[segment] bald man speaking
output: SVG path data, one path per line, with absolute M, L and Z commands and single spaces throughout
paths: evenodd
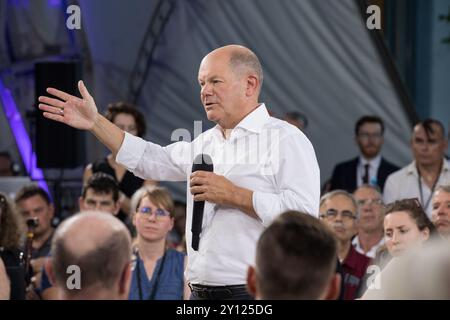
M 198 73 L 201 100 L 208 119 L 217 125 L 204 132 L 191 142 L 181 141 L 163 147 L 126 133 L 99 114 L 93 98 L 80 80 L 79 87 L 81 99 L 53 88 L 46 91 L 54 97 L 39 97 L 39 107 L 47 118 L 81 129 L 88 130 L 112 151 L 118 162 L 141 178 L 162 181 L 187 181 L 187 213 L 186 236 L 188 259 L 186 274 L 192 289 L 191 299 L 252 299 L 245 288 L 247 267 L 254 262 L 257 241 L 264 228 L 281 213 L 288 210 L 296 210 L 317 216 L 320 196 L 320 173 L 313 146 L 305 135 L 297 128 L 284 121 L 271 117 L 264 103 L 258 102 L 263 80 L 263 71 L 258 57 L 249 49 L 239 45 L 229 45 L 214 50 L 203 58 Z M 205 201 L 198 252 L 191 248 L 192 235 L 191 228 L 193 201 Z M 200 154 L 210 155 L 214 165 L 214 172 L 198 171 L 192 172 L 193 160 Z

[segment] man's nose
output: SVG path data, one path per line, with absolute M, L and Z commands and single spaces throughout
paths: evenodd
M 209 84 L 206 84 L 202 87 L 201 91 L 201 95 L 204 96 L 211 95 L 212 93 L 212 88 Z

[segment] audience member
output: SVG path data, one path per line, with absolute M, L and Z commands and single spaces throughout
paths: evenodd
M 118 217 L 125 223 L 130 213 L 130 199 L 134 192 L 141 187 L 144 183 L 148 185 L 155 185 L 156 182 L 149 180 L 145 181 L 126 170 L 126 168 L 116 162 L 113 154 L 108 154 L 105 158 L 90 164 L 86 167 L 83 177 L 84 185 L 92 175 L 97 172 L 102 172 L 111 175 L 117 182 L 120 190 L 121 210 Z M 142 137 L 145 135 L 146 127 L 145 117 L 135 106 L 124 102 L 116 102 L 108 105 L 105 117 L 121 129 L 135 136 Z
M 390 203 L 398 200 L 410 198 L 418 198 L 422 206 L 430 219 L 432 210 L 431 201 L 432 196 L 437 187 L 450 184 L 450 165 L 444 157 L 448 145 L 448 141 L 445 137 L 445 130 L 441 122 L 433 119 L 427 119 L 417 124 L 414 128 L 411 141 L 411 146 L 414 158 L 413 162 L 400 170 L 390 175 L 387 180 L 383 195 L 385 203 Z
M 333 233 L 319 220 L 307 214 L 295 211 L 288 211 L 276 218 L 262 234 L 257 243 L 256 265 L 248 267 L 247 284 L 250 293 L 257 299 L 324 299 L 333 300 L 338 297 L 341 285 L 341 276 L 336 273 L 337 255 L 337 245 Z
M 323 196 L 320 201 L 320 217 L 331 229 L 334 233 L 337 239 L 338 256 L 344 278 L 343 277 L 344 288 L 343 299 L 348 300 L 356 299 L 358 290 L 361 284 L 361 280 L 364 276 L 370 260 L 369 258 L 357 252 L 351 244 L 352 238 L 356 233 L 357 204 L 353 196 L 344 190 L 335 190 Z
M 134 250 L 135 259 L 129 296 L 129 300 L 172 300 L 187 299 L 190 295 L 190 290 L 184 278 L 184 274 L 186 259 L 186 255 L 175 250 L 167 247 L 167 238 L 168 232 L 174 227 L 174 205 L 171 197 L 168 191 L 159 187 L 148 188 L 144 187 L 137 191 L 137 197 L 133 196 L 133 201 L 137 200 L 135 212 L 132 219 L 137 231 L 137 238 Z
M 357 231 L 357 235 L 353 238 L 352 243 L 358 252 L 370 258 L 375 258 L 378 249 L 384 245 L 384 237 L 383 224 L 384 218 L 382 196 L 377 186 L 367 185 L 363 185 L 355 191 L 353 195 L 358 205 Z
M 377 185 L 382 191 L 387 177 L 393 172 L 399 169 L 398 167 L 384 159 L 381 155 L 381 149 L 384 142 L 384 132 L 385 128 L 382 119 L 376 116 L 363 116 L 357 122 L 355 128 L 355 139 L 360 151 L 360 155 L 353 159 L 339 164 L 334 168 L 329 186 L 329 190 L 343 189 L 351 193 L 360 186 L 364 184 Z
M 450 185 L 446 185 L 437 188 L 432 199 L 432 221 L 441 236 L 444 238 L 450 239 Z
M 50 198 L 46 191 L 37 185 L 27 185 L 17 192 L 15 199 L 16 206 L 25 221 L 30 218 L 37 218 L 38 224 L 34 231 L 34 235 L 32 245 L 32 251 L 30 264 L 32 268 L 33 278 L 32 284 L 38 291 L 40 288 L 42 270 L 46 257 L 50 253 L 51 242 L 54 230 L 52 222 L 55 212 L 54 206 L 51 202 Z
M 99 299 L 106 300 L 127 299 L 131 274 L 131 266 L 130 262 L 131 252 L 131 241 L 129 233 L 124 224 L 110 214 L 101 212 L 86 212 L 82 214 L 77 214 L 63 221 L 56 231 L 52 243 L 52 260 L 47 260 L 46 270 L 58 290 L 59 298 L 65 300 L 92 300 Z
M 284 120 L 300 129 L 301 131 L 305 131 L 307 128 L 308 124 L 308 120 L 305 114 L 302 113 L 297 111 L 290 111 L 292 112 L 288 112 L 284 115 L 283 120 Z
M 18 216 L 10 202 L 4 194 L 0 192 L 0 300 L 3 299 L 20 300 L 25 299 L 25 289 L 26 285 L 25 280 L 25 271 L 20 256 L 21 253 L 20 248 L 21 224 Z

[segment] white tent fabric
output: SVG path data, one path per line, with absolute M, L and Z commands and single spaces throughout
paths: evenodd
M 355 156 L 358 151 L 354 141 L 354 124 L 361 115 L 374 114 L 383 118 L 386 124 L 385 144 L 382 152 L 388 159 L 401 166 L 410 161 L 409 140 L 411 124 L 397 92 L 366 27 L 356 0 L 282 0 L 226 0 L 177 0 L 175 9 L 160 39 L 138 105 L 147 117 L 149 129 L 146 138 L 163 145 L 170 143 L 173 130 L 184 127 L 193 134 L 194 121 L 201 120 L 203 131 L 212 126 L 205 116 L 199 97 L 197 73 L 202 57 L 210 51 L 220 46 L 233 43 L 248 46 L 260 57 L 264 71 L 264 82 L 260 101 L 265 103 L 274 114 L 281 117 L 287 111 L 302 111 L 310 118 L 307 134 L 314 145 L 321 169 L 322 183 L 328 179 L 335 164 Z M 109 102 L 126 99 L 129 78 L 143 37 L 151 18 L 156 1 L 137 0 L 124 2 L 120 0 L 102 1 L 81 0 L 82 26 L 86 31 L 94 65 L 94 83 L 90 87 L 101 109 Z M 99 157 L 97 150 L 89 150 L 90 160 Z M 179 197 L 184 197 L 183 184 L 176 186 Z

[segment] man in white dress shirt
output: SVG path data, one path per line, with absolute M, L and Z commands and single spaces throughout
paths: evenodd
M 256 55 L 244 46 L 230 45 L 215 50 L 205 56 L 200 65 L 198 76 L 201 100 L 209 120 L 217 123 L 215 127 L 201 134 L 192 142 L 177 142 L 164 147 L 143 140 L 122 131 L 98 113 L 94 101 L 81 81 L 79 87 L 83 100 L 54 89 L 47 91 L 63 101 L 40 96 L 40 107 L 46 117 L 82 129 L 89 130 L 116 155 L 117 161 L 142 178 L 163 181 L 184 181 L 188 182 L 186 237 L 188 253 L 187 277 L 193 289 L 192 299 L 241 299 L 250 298 L 245 288 L 247 267 L 254 262 L 256 243 L 263 230 L 276 217 L 286 210 L 296 210 L 318 216 L 320 189 L 320 173 L 313 146 L 301 131 L 285 122 L 269 116 L 266 106 L 258 101 L 263 79 L 262 68 Z M 205 201 L 205 205 L 199 250 L 195 252 L 191 247 L 191 228 L 193 201 Z M 191 173 L 193 159 L 201 153 L 210 155 L 214 165 L 214 172 L 198 171 Z
M 431 220 L 432 214 L 432 196 L 434 192 L 439 186 L 450 185 L 450 163 L 444 158 L 448 145 L 448 140 L 446 139 L 445 130 L 441 122 L 434 119 L 426 119 L 415 126 L 413 130 L 411 141 L 411 147 L 414 158 L 413 162 L 398 171 L 393 173 L 388 177 L 383 194 L 384 200 L 386 204 L 399 200 L 410 198 L 418 198 L 422 206 Z

